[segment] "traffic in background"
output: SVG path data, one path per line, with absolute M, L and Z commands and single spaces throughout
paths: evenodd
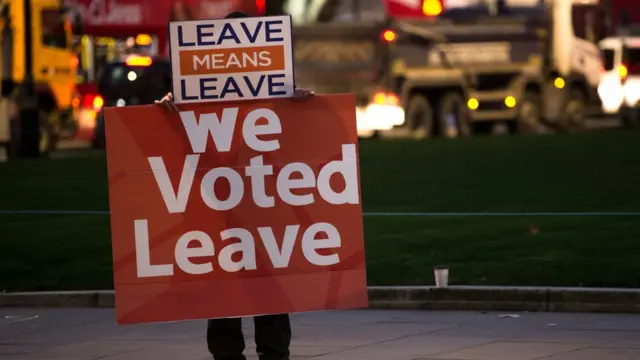
M 336 6 L 343 8 L 352 3 L 348 1 L 298 1 L 232 0 L 218 1 L 128 0 L 109 1 L 99 0 L 68 0 L 66 3 L 76 15 L 73 19 L 81 19 L 83 32 L 74 37 L 74 48 L 78 56 L 78 79 L 74 98 L 75 118 L 78 128 L 77 138 L 91 141 L 95 144 L 101 144 L 101 140 L 96 140 L 96 127 L 100 132 L 99 115 L 102 107 L 106 105 L 105 95 L 97 85 L 105 75 L 102 71 L 112 63 L 125 64 L 130 56 L 152 58 L 157 62 L 168 56 L 166 30 L 166 24 L 172 20 L 219 18 L 232 11 L 242 11 L 254 15 L 290 13 L 297 25 L 305 26 L 309 24 L 332 22 L 324 13 Z M 371 106 L 357 107 L 360 134 L 369 135 L 373 123 L 376 128 L 383 129 L 402 124 L 396 120 L 404 117 L 397 96 L 383 92 L 373 94 Z M 406 18 L 421 18 L 437 16 L 443 11 L 439 0 L 418 1 L 418 6 L 407 1 L 389 0 L 366 1 L 367 7 L 355 9 L 359 14 L 381 20 L 390 15 Z M 395 119 L 393 123 L 375 120 L 382 114 L 389 119 Z M 354 10 L 349 6 L 347 14 Z
M 255 15 L 291 14 L 293 20 L 297 85 L 323 93 L 356 93 L 358 100 L 357 112 L 359 134 L 364 138 L 400 128 L 415 138 L 462 137 L 484 132 L 497 124 L 505 126 L 512 133 L 540 132 L 544 129 L 570 131 L 584 129 L 586 117 L 607 113 L 603 93 L 605 73 L 621 74 L 619 70 L 613 71 L 602 47 L 639 20 L 639 3 L 631 0 L 497 0 L 490 2 L 475 0 L 326 0 L 305 1 L 285 0 L 66 0 L 63 8 L 54 0 L 32 2 L 31 19 L 19 10 L 23 0 L 3 1 L 3 48 L 19 49 L 25 37 L 22 24 L 33 21 L 36 42 L 30 60 L 20 50 L 4 62 L 3 95 L 0 143 L 9 144 L 11 136 L 10 117 L 18 118 L 15 103 L 8 95 L 24 77 L 22 64 L 29 62 L 38 84 L 39 103 L 56 103 L 46 126 L 42 126 L 43 139 L 74 137 L 101 145 L 99 115 L 104 106 L 150 102 L 141 94 L 168 90 L 147 79 L 146 71 L 161 71 L 168 58 L 166 25 L 169 21 L 221 17 L 232 11 L 242 11 Z M 628 102 L 612 111 L 617 114 L 637 105 Z M 13 140 L 27 135 L 13 126 Z M 622 76 L 617 83 L 633 84 L 632 77 Z M 616 60 L 616 69 L 621 69 L 624 61 Z
M 124 61 L 124 57 L 110 56 L 119 46 L 144 56 L 166 56 L 165 24 L 167 20 L 218 17 L 235 10 L 257 14 L 291 14 L 294 24 L 296 84 L 324 93 L 354 92 L 358 97 L 357 117 L 360 136 L 368 137 L 399 128 L 418 138 L 445 137 L 463 137 L 490 131 L 495 125 L 502 125 L 512 133 L 533 133 L 549 131 L 572 131 L 584 129 L 587 118 L 603 115 L 598 89 L 603 74 L 600 41 L 619 32 L 621 26 L 639 20 L 637 3 L 626 0 L 507 0 L 503 1 L 455 0 L 335 0 L 295 1 L 289 0 L 196 2 L 154 2 L 154 7 L 146 6 L 144 1 L 120 0 L 115 8 L 106 6 L 102 17 L 86 18 L 83 28 L 95 35 L 118 34 L 102 52 L 108 60 L 80 61 L 94 82 L 99 62 Z M 102 105 L 97 89 L 80 85 L 80 94 Z M 93 46 L 93 54 L 98 54 L 98 40 L 105 41 L 103 36 L 92 42 L 84 42 Z M 126 12 L 139 14 L 135 25 L 132 17 L 114 16 Z M 626 23 L 619 20 L 621 12 L 629 15 Z M 90 128 L 95 121 L 85 120 Z

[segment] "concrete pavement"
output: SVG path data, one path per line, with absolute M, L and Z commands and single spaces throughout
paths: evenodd
M 294 339 L 292 346 L 293 360 L 313 359 L 318 360 L 433 360 L 437 359 L 464 360 L 480 359 L 485 360 L 635 360 L 640 359 L 640 315 L 606 314 L 441 312 L 418 310 L 360 310 L 353 311 L 298 314 L 293 316 Z M 114 323 L 114 310 L 105 308 L 60 309 L 22 308 L 0 308 L 0 360 L 50 359 L 85 360 L 169 359 L 192 360 L 209 359 L 204 340 L 205 323 L 201 321 L 119 327 Z M 256 360 L 251 321 L 245 321 L 249 360 Z

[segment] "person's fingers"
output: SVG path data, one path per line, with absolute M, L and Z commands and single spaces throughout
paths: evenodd
M 307 89 L 300 88 L 296 88 L 294 92 L 293 99 L 296 100 L 301 100 L 307 98 L 307 97 L 315 95 L 316 94 L 312 91 Z
M 173 101 L 170 102 L 171 110 L 174 112 L 178 112 L 178 109 L 176 105 Z
M 305 91 L 304 89 L 296 88 L 294 91 L 293 98 L 297 100 L 298 100 L 305 97 Z

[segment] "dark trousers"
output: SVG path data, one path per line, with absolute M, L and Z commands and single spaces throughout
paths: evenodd
M 287 314 L 258 316 L 254 317 L 256 349 L 260 360 L 289 360 L 290 353 L 289 348 L 291 337 L 291 331 L 289 315 Z M 226 319 L 213 319 L 208 321 L 207 334 L 207 344 L 210 352 L 215 360 L 246 360 L 243 354 L 245 347 L 244 337 L 242 331 L 242 318 L 228 318 Z

